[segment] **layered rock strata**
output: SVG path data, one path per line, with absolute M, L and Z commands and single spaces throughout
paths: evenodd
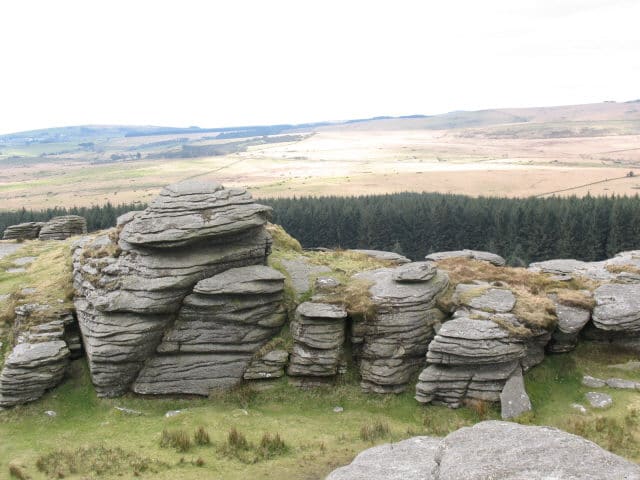
M 400 392 L 405 390 L 410 379 L 424 364 L 424 358 L 428 345 L 445 316 L 436 306 L 436 301 L 446 289 L 449 282 L 448 277 L 444 272 L 438 271 L 429 262 L 416 262 L 393 268 L 385 268 L 358 274 L 354 279 L 370 283 L 369 292 L 374 312 L 354 324 L 352 331 L 352 340 L 357 354 L 362 381 L 361 386 L 364 391 L 381 393 Z
M 272 241 L 265 228 L 271 208 L 254 203 L 246 190 L 225 188 L 218 184 L 188 181 L 166 187 L 145 211 L 128 213 L 119 218 L 117 228 L 105 235 L 78 243 L 74 252 L 74 284 L 76 291 L 75 303 L 94 385 L 100 396 L 117 396 L 132 388 L 145 393 L 205 393 L 206 388 L 230 385 L 241 377 L 253 353 L 276 328 L 283 317 L 273 301 L 280 293 L 253 294 L 242 291 L 264 283 L 282 285 L 284 280 L 264 271 L 247 271 L 246 285 L 236 278 L 222 289 L 220 278 L 210 279 L 230 269 L 265 264 Z M 213 326 L 223 323 L 232 336 L 227 343 L 235 344 L 243 334 L 249 335 L 243 351 L 225 345 Z M 228 297 L 238 299 L 238 305 L 220 306 L 219 299 Z M 218 317 L 197 320 L 198 311 L 204 316 L 214 312 Z M 252 312 L 257 314 L 254 326 L 246 316 Z M 209 374 L 214 375 L 214 381 L 204 379 Z M 184 325 L 194 328 L 188 333 Z
M 154 356 L 148 360 L 132 386 L 134 392 L 144 394 L 157 394 L 182 393 L 206 395 L 215 390 L 231 388 L 240 382 L 254 354 L 279 331 L 286 319 L 286 313 L 283 306 L 284 276 L 268 266 L 248 266 L 229 270 L 201 281 L 194 288 L 193 293 L 185 298 L 174 324 L 164 334 Z
M 344 308 L 336 305 L 314 302 L 306 302 L 299 305 L 296 310 L 295 317 L 290 326 L 294 342 L 293 348 L 287 373 L 294 383 L 304 386 L 330 380 L 336 376 L 343 352 L 343 347 L 345 340 L 345 321 L 348 314 Z
M 87 224 L 85 218 L 77 215 L 67 215 L 53 218 L 40 227 L 38 238 L 41 240 L 63 240 L 72 236 L 86 234 L 87 232 Z
M 3 234 L 3 240 L 22 240 L 37 239 L 44 222 L 28 222 L 10 226 L 6 228 Z

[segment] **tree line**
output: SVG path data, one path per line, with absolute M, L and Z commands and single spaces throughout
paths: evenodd
M 362 248 L 396 251 L 416 261 L 433 252 L 466 248 L 491 251 L 504 256 L 511 265 L 525 265 L 531 262 L 554 258 L 573 258 L 591 261 L 608 258 L 621 251 L 640 249 L 640 198 L 636 196 L 537 198 L 512 199 L 431 193 L 401 193 L 397 194 L 351 197 L 308 197 L 257 200 L 274 208 L 274 222 L 280 224 L 305 247 Z M 7 226 L 28 221 L 45 221 L 57 215 L 76 214 L 86 217 L 89 232 L 114 226 L 119 215 L 128 211 L 142 209 L 147 206 L 139 203 L 113 205 L 108 203 L 101 206 L 9 211 L 0 212 L 0 236 Z
M 261 200 L 274 208 L 274 222 L 279 223 L 306 247 L 366 248 L 395 251 L 418 261 L 431 252 L 466 248 L 491 251 L 504 256 L 511 265 L 525 265 L 531 262 L 555 258 L 573 258 L 590 261 L 606 259 L 621 251 L 640 248 L 640 200 L 639 196 L 522 198 L 514 199 L 487 197 L 478 198 L 459 195 L 432 193 L 402 193 L 398 194 L 363 196 L 354 198 L 334 197 L 275 199 Z

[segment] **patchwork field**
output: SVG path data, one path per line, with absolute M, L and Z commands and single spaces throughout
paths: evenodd
M 216 133 L 173 133 L 129 137 L 109 131 L 109 136 L 86 137 L 65 135 L 64 142 L 38 143 L 34 140 L 0 140 L 0 209 L 81 206 L 113 202 L 147 201 L 168 183 L 191 177 L 214 179 L 226 185 L 248 187 L 258 197 L 313 195 L 354 195 L 408 191 L 432 191 L 473 195 L 518 196 L 541 195 L 634 195 L 640 190 L 640 179 L 628 175 L 636 169 L 640 174 L 640 115 L 637 101 L 626 104 L 599 104 L 588 106 L 470 112 L 430 117 L 373 120 L 293 128 L 273 134 L 230 139 Z

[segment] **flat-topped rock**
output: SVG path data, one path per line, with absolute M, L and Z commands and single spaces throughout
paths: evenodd
M 596 306 L 593 311 L 592 317 L 594 326 L 599 329 L 607 331 L 634 332 L 636 333 L 640 332 L 640 284 L 606 284 L 597 288 L 594 293 L 594 298 L 596 302 Z
M 516 301 L 516 297 L 510 290 L 503 288 L 499 288 L 481 285 L 467 284 L 457 284 L 452 301 L 455 303 L 486 312 L 504 313 L 508 313 L 514 308 Z
M 581 382 L 581 384 L 590 388 L 600 388 L 604 387 L 607 383 L 603 380 L 589 375 L 584 375 Z
M 75 215 L 67 215 L 63 216 L 54 217 L 43 225 L 40 229 L 38 238 L 41 240 L 63 240 L 72 236 L 86 234 L 87 232 L 87 226 L 86 219 L 83 217 Z
M 426 260 L 436 261 L 435 262 L 452 258 L 464 258 L 487 262 L 497 266 L 503 266 L 507 263 L 504 258 L 496 254 L 490 252 L 473 250 L 463 249 L 465 250 L 436 252 L 425 256 Z
M 409 263 L 412 261 L 404 256 L 393 252 L 377 250 L 361 249 L 355 249 L 351 251 L 363 254 L 379 260 L 392 262 L 398 264 L 402 264 Z
M 26 222 L 20 224 L 8 226 L 4 231 L 3 236 L 3 240 L 26 240 L 38 238 L 41 229 L 45 222 Z
M 190 180 L 165 187 L 147 209 L 134 215 L 124 225 L 120 236 L 121 240 L 129 244 L 159 248 L 172 248 L 196 243 L 206 240 L 219 240 L 265 226 L 272 208 L 254 203 L 250 194 L 245 189 L 227 189 L 218 184 Z
M 425 282 L 432 279 L 437 274 L 437 265 L 433 262 L 413 262 L 404 265 L 396 269 L 393 274 L 393 280 L 400 283 L 410 283 Z

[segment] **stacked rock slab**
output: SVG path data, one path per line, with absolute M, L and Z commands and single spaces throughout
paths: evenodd
M 344 308 L 336 305 L 314 302 L 304 302 L 298 306 L 291 328 L 294 344 L 287 373 L 293 383 L 302 386 L 310 386 L 327 382 L 336 376 L 343 352 L 343 347 L 345 340 L 345 321 L 348 314 Z
M 498 402 L 509 379 L 517 379 L 523 371 L 540 362 L 544 356 L 544 348 L 550 337 L 549 332 L 528 330 L 532 333 L 528 338 L 513 333 L 522 329 L 523 323 L 512 313 L 517 301 L 515 296 L 509 289 L 488 284 L 459 284 L 456 288 L 452 300 L 458 307 L 454 314 L 453 319 L 444 323 L 429 346 L 427 354 L 427 367 L 421 372 L 416 388 L 416 399 L 422 403 L 438 403 L 454 408 L 460 407 L 466 400 Z
M 351 340 L 357 353 L 362 381 L 361 386 L 364 391 L 380 393 L 395 393 L 404 391 L 413 374 L 424 366 L 424 357 L 428 345 L 445 316 L 436 306 L 436 301 L 446 289 L 449 283 L 448 276 L 443 272 L 437 270 L 432 262 L 414 262 L 394 268 L 385 268 L 362 273 L 355 276 L 356 280 L 370 283 L 369 293 L 376 312 L 354 323 Z
M 41 240 L 63 240 L 72 236 L 86 234 L 87 232 L 87 224 L 85 218 L 75 215 L 67 215 L 53 218 L 44 224 L 40 229 L 38 238 Z
M 44 224 L 44 222 L 28 222 L 10 226 L 5 229 L 3 236 L 3 240 L 22 240 L 37 239 L 41 228 Z
M 73 338 L 73 326 L 75 322 L 71 311 L 51 312 L 49 305 L 27 304 L 16 308 L 16 319 L 14 324 L 15 336 L 15 345 L 8 356 L 0 374 L 0 407 L 6 407 L 21 404 L 36 400 L 48 390 L 58 385 L 63 378 L 72 355 L 68 341 Z M 74 349 L 78 346 L 72 342 Z
M 241 295 L 241 281 L 229 286 L 232 290 L 215 290 L 220 278 L 199 284 L 198 291 L 192 291 L 198 282 L 236 268 L 265 264 L 271 245 L 271 238 L 265 228 L 271 208 L 254 203 L 249 193 L 241 189 L 227 189 L 216 183 L 188 181 L 166 187 L 145 211 L 128 213 L 119 218 L 117 227 L 105 235 L 77 244 L 74 256 L 75 305 L 94 384 L 100 396 L 113 396 L 122 394 L 133 387 L 139 392 L 203 393 L 209 385 L 202 377 L 212 370 L 210 359 L 222 354 L 219 380 L 210 384 L 226 386 L 241 377 L 247 361 L 239 359 L 234 348 L 227 348 L 234 353 L 223 353 L 222 341 L 215 346 L 216 354 L 179 328 L 186 322 L 193 322 L 195 337 L 214 338 L 211 329 L 194 317 L 196 311 L 213 307 L 218 296 Z M 280 320 L 279 313 L 266 314 L 275 293 L 271 292 L 261 302 L 251 299 L 247 308 L 265 308 L 265 330 L 271 331 Z M 248 282 L 281 284 L 281 280 L 247 277 Z M 268 334 L 263 330 L 249 342 L 252 349 L 262 341 L 258 337 Z M 241 323 L 241 312 L 220 313 L 235 318 Z M 180 378 L 190 368 L 195 369 L 183 383 Z M 193 296 L 183 305 L 183 300 L 193 292 Z M 159 377 L 153 386 L 152 374 Z
M 155 356 L 147 361 L 133 385 L 133 392 L 144 394 L 155 394 L 182 393 L 206 395 L 215 390 L 229 388 L 240 382 L 252 357 L 282 326 L 286 319 L 286 314 L 282 300 L 284 289 L 284 275 L 267 266 L 248 266 L 232 269 L 201 281 L 195 286 L 193 293 L 185 298 L 182 307 L 174 324 L 164 335 Z

